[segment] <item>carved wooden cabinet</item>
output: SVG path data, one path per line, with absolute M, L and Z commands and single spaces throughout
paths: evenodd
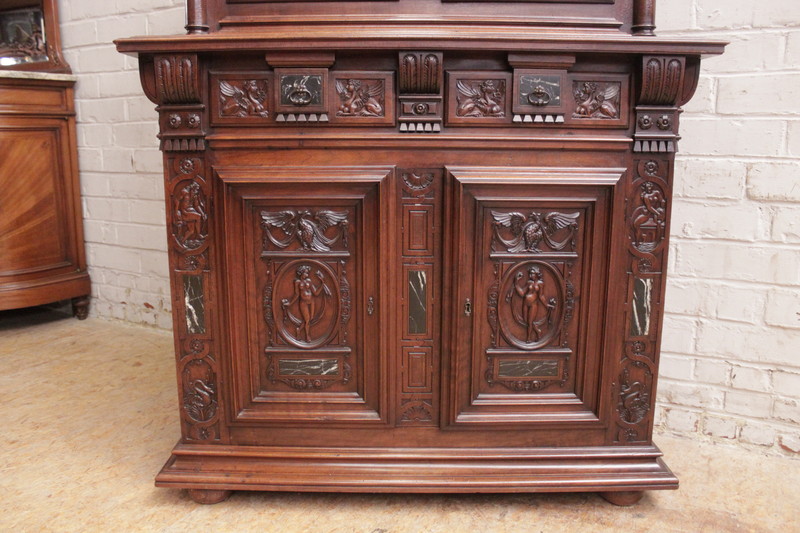
M 652 37 L 654 1 L 622 0 L 495 2 L 420 1 L 310 2 L 211 0 L 188 2 L 188 35 L 119 40 L 120 51 L 139 54 L 144 91 L 157 106 L 164 159 L 182 438 L 157 479 L 158 486 L 187 488 L 198 502 L 220 501 L 232 490 L 471 492 L 599 491 L 616 504 L 634 503 L 644 490 L 678 487 L 651 440 L 664 292 L 672 176 L 680 109 L 696 89 L 701 55 L 722 53 L 723 44 Z
M 55 0 L 14 0 L 4 3 L 0 11 L 0 192 L 0 310 L 21 308 L 72 299 L 74 313 L 81 319 L 87 318 L 90 288 L 85 256 L 79 186 L 73 86 L 76 80 L 61 56 Z

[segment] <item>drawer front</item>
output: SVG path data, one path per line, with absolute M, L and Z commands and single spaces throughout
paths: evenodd
M 381 283 L 382 247 L 381 225 L 391 169 L 268 169 L 217 169 L 224 186 L 224 212 L 227 288 L 226 312 L 230 330 L 231 374 L 235 400 L 235 421 L 314 423 L 351 422 L 384 423 L 385 391 L 379 387 L 380 376 L 386 371 L 386 351 L 378 335 L 382 318 L 378 289 Z
M 449 407 L 450 424 L 480 426 L 485 424 L 562 422 L 600 424 L 598 398 L 602 397 L 600 378 L 604 364 L 604 317 L 608 315 L 606 307 L 610 240 L 614 190 L 622 171 L 466 168 L 449 170 L 454 186 L 453 213 L 455 233 L 450 237 L 456 249 L 453 313 L 457 325 L 453 334 L 450 367 L 453 404 Z

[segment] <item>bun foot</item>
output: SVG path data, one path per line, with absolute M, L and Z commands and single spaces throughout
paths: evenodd
M 634 505 L 640 501 L 644 495 L 644 491 L 610 491 L 606 492 L 600 492 L 599 495 L 612 504 L 619 506 L 630 506 Z
M 73 314 L 77 319 L 81 320 L 85 320 L 88 316 L 90 300 L 89 296 L 81 296 L 83 297 L 72 298 L 72 306 Z
M 188 489 L 188 494 L 196 503 L 205 504 L 214 504 L 219 503 L 227 499 L 231 495 L 232 491 L 230 490 L 218 490 L 196 489 Z

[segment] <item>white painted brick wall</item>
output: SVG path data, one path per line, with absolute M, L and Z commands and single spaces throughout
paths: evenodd
M 800 185 L 800 10 L 796 0 L 659 0 L 657 20 L 660 34 L 731 40 L 726 56 L 706 60 L 696 95 L 683 114 L 681 151 L 676 166 L 674 215 L 657 425 L 666 430 L 796 455 L 800 453 Z M 157 149 L 155 108 L 141 93 L 135 60 L 115 53 L 111 40 L 130 35 L 183 33 L 184 0 L 59 0 L 65 53 L 79 79 L 77 90 L 79 149 L 88 257 L 94 285 L 91 314 L 164 328 L 171 327 L 160 155 Z
M 659 0 L 657 21 L 659 34 L 730 40 L 725 56 L 705 61 L 697 94 L 683 114 L 681 151 L 676 166 L 672 256 L 668 287 L 663 355 L 665 364 L 659 388 L 658 426 L 679 434 L 699 433 L 711 438 L 797 456 L 800 451 L 800 75 L 800 8 L 795 0 Z
M 79 79 L 76 89 L 79 149 L 87 255 L 93 284 L 91 314 L 164 328 L 171 328 L 161 156 L 158 150 L 155 106 L 142 95 L 136 59 L 117 53 L 112 40 L 128 36 L 184 33 L 184 0 L 119 0 L 115 1 L 79 0 L 59 0 L 65 56 Z

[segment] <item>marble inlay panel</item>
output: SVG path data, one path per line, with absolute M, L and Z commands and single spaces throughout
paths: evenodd
M 186 324 L 187 331 L 191 334 L 204 334 L 206 331 L 206 324 L 203 283 L 203 276 L 195 275 L 185 275 L 183 278 L 184 292 L 184 301 Z
M 561 76 L 555 76 L 523 75 L 520 77 L 519 88 L 518 103 L 522 105 L 536 105 L 557 106 L 561 106 Z
M 282 75 L 280 82 L 281 92 L 280 99 L 280 103 L 285 106 L 322 105 L 322 93 L 323 87 L 322 76 L 316 75 Z
M 411 334 L 423 334 L 427 333 L 427 275 L 425 271 L 413 270 L 408 272 L 408 322 L 408 332 Z
M 631 335 L 636 337 L 647 336 L 650 332 L 652 308 L 653 282 L 653 278 L 634 278 L 632 310 L 631 329 Z
M 498 361 L 498 377 L 554 377 L 558 376 L 558 360 L 543 360 L 522 359 L 514 360 L 508 359 Z
M 331 375 L 335 376 L 339 374 L 339 361 L 336 359 L 279 359 L 279 373 L 283 375 L 323 376 Z

